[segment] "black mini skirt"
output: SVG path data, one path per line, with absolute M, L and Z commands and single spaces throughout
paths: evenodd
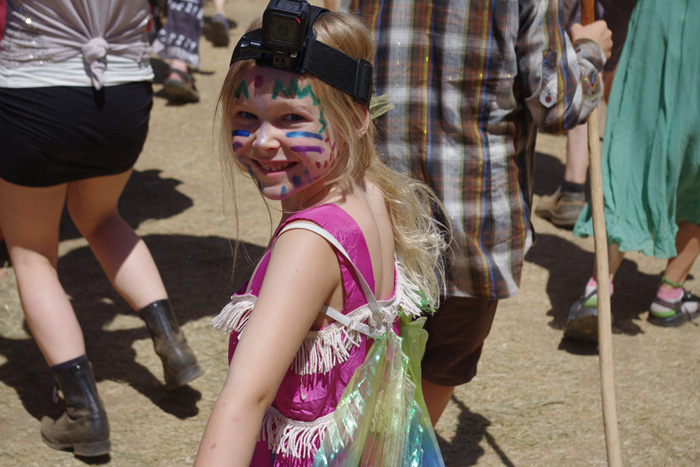
M 17 185 L 37 187 L 50 186 L 83 179 L 121 173 L 133 167 L 143 147 L 147 135 L 150 111 L 152 107 L 153 93 L 151 82 L 136 82 L 122 85 L 104 87 L 99 91 L 89 87 L 73 87 L 67 86 L 24 88 L 0 88 L 0 178 Z

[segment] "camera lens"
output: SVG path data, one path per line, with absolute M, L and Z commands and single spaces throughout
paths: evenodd
M 288 44 L 295 42 L 295 30 L 290 23 L 293 19 L 292 18 L 278 17 L 272 17 L 270 23 L 269 31 L 270 37 L 273 41 Z
M 276 25 L 275 26 L 273 36 L 276 40 L 281 40 L 288 39 L 288 38 L 290 34 L 290 30 L 289 25 L 285 23 L 280 23 Z

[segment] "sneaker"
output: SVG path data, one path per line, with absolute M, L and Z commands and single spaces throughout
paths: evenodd
M 587 204 L 584 193 L 570 192 L 566 191 L 562 193 L 561 186 L 551 195 L 542 196 L 535 211 L 536 215 L 546 220 L 559 227 L 565 227 L 572 228 L 575 224 L 580 213 Z
M 648 321 L 653 324 L 666 327 L 678 327 L 700 316 L 700 297 L 695 296 L 684 290 L 681 299 L 675 302 L 669 302 L 656 297 L 651 304 L 649 314 Z
M 212 37 L 212 42 L 214 46 L 220 47 L 224 47 L 228 46 L 230 38 L 229 37 L 229 23 L 222 13 L 215 13 L 211 19 Z
M 584 295 L 576 302 L 572 306 L 569 313 L 567 323 L 564 332 L 564 337 L 577 340 L 593 342 L 597 342 L 598 338 L 597 325 L 598 327 L 598 311 L 597 294 L 595 290 L 588 295 Z

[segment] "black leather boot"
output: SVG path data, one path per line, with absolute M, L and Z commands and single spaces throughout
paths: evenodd
M 52 367 L 57 385 L 63 396 L 66 411 L 55 421 L 48 417 L 43 417 L 41 425 L 41 433 L 44 443 L 54 449 L 67 449 L 72 448 L 75 455 L 90 457 L 104 455 L 110 452 L 109 425 L 103 403 L 98 394 L 91 364 L 84 355 L 77 359 Z
M 145 322 L 152 338 L 155 351 L 162 360 L 166 387 L 170 389 L 183 386 L 204 373 L 199 365 L 195 356 L 178 324 L 169 301 L 164 299 L 152 303 L 141 310 L 140 315 Z

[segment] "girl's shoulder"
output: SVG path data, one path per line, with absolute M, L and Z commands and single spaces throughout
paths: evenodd
M 362 230 L 354 218 L 341 207 L 335 204 L 325 204 L 307 209 L 294 214 L 280 224 L 274 233 L 272 245 L 260 261 L 245 289 L 256 295 L 261 286 L 267 270 L 272 250 L 274 249 L 277 240 L 285 228 L 290 228 L 300 221 L 312 222 L 330 234 L 345 250 L 349 257 L 345 259 L 340 252 L 336 251 L 336 255 L 341 264 L 351 261 L 356 265 L 369 283 L 373 285 L 374 281 L 369 250 Z M 301 235 L 318 236 L 315 232 L 305 232 Z M 238 290 L 237 295 L 241 294 L 244 290 Z
M 329 203 L 310 208 L 294 214 L 280 224 L 275 233 L 274 238 L 276 239 L 282 231 L 299 221 L 310 221 L 319 226 L 335 238 L 345 249 L 349 255 L 351 260 L 363 269 L 360 265 L 369 264 L 371 269 L 371 261 L 368 247 L 364 232 L 355 218 L 339 205 Z
M 292 215 L 280 225 L 275 233 L 276 238 L 280 231 L 293 222 L 302 220 L 314 222 L 332 234 L 338 231 L 356 231 L 361 234 L 362 232 L 358 224 L 353 217 L 349 214 L 341 207 L 335 204 L 329 203 L 310 208 L 299 212 Z

